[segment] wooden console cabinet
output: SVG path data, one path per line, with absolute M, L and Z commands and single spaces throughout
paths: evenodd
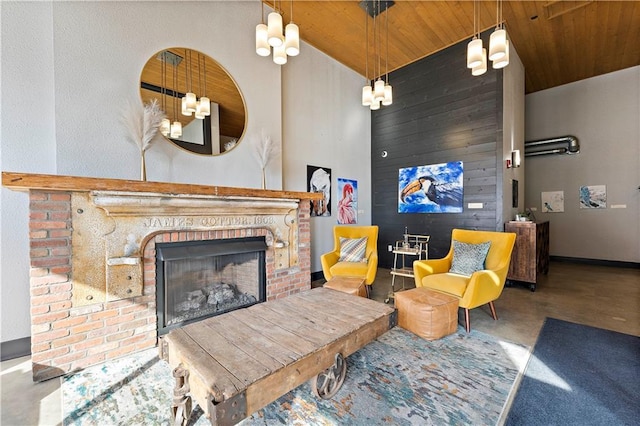
M 511 221 L 505 224 L 505 231 L 516 233 L 516 238 L 515 245 L 513 250 L 507 279 L 510 280 L 528 283 L 531 290 L 535 292 L 538 275 L 539 273 L 547 274 L 549 267 L 549 222 L 533 222 Z

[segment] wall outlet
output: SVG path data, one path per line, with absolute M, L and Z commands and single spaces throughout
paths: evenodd
M 393 246 L 392 245 L 388 245 L 388 250 L 390 253 L 393 249 Z

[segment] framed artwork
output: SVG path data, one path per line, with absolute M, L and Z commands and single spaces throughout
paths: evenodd
M 398 200 L 398 213 L 459 213 L 463 211 L 463 161 L 452 162 L 399 169 Z
M 357 224 L 357 198 L 358 192 L 357 181 L 343 178 L 337 178 L 337 185 L 338 200 L 337 205 L 337 224 Z
M 591 186 L 581 186 L 579 196 L 581 209 L 602 209 L 606 208 L 606 185 L 593 185 Z
M 515 180 L 512 180 L 512 208 L 517 208 L 518 206 L 519 187 L 519 183 L 518 180 L 513 179 Z
M 307 170 L 308 192 L 322 193 L 324 197 L 320 200 L 314 200 L 311 204 L 311 217 L 326 217 L 331 216 L 331 204 L 330 200 L 331 188 L 331 169 L 324 167 L 320 167 L 307 165 Z
M 564 191 L 551 191 L 549 192 L 541 192 L 541 198 L 542 212 L 547 213 L 553 213 L 564 212 Z

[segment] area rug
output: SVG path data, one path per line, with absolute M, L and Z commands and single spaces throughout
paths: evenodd
M 640 337 L 610 331 L 551 318 L 547 318 L 542 328 L 506 421 L 507 425 L 636 425 L 640 416 Z
M 528 357 L 527 348 L 498 340 L 484 333 L 473 331 L 468 334 L 460 327 L 456 333 L 436 341 L 428 342 L 400 328 L 396 327 L 347 358 L 347 376 L 342 387 L 331 400 L 320 400 L 314 396 L 308 384 L 303 384 L 243 421 L 242 425 L 371 425 L 387 423 L 402 425 L 421 424 L 458 424 L 491 425 L 499 422 L 511 390 Z M 65 378 L 62 387 L 64 425 L 170 425 L 170 408 L 174 383 L 168 364 L 158 359 L 155 349 L 90 368 Z M 195 409 L 189 423 L 197 426 L 210 424 L 199 409 Z

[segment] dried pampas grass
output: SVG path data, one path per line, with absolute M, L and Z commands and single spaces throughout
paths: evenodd
M 165 113 L 161 110 L 157 99 L 155 99 L 143 105 L 136 103 L 129 102 L 128 108 L 123 113 L 122 120 L 128 131 L 127 138 L 138 146 L 141 153 L 149 149 L 155 137 L 163 119 L 165 118 Z
M 253 146 L 254 150 L 254 155 L 261 169 L 265 169 L 269 162 L 279 154 L 279 148 L 273 141 L 270 136 L 266 136 L 263 131 L 260 138 L 255 138 Z
M 260 138 L 254 138 L 253 145 L 253 153 L 261 169 L 262 177 L 262 189 L 266 189 L 266 168 L 270 161 L 279 155 L 279 146 L 274 143 L 270 136 L 266 136 L 262 130 Z

